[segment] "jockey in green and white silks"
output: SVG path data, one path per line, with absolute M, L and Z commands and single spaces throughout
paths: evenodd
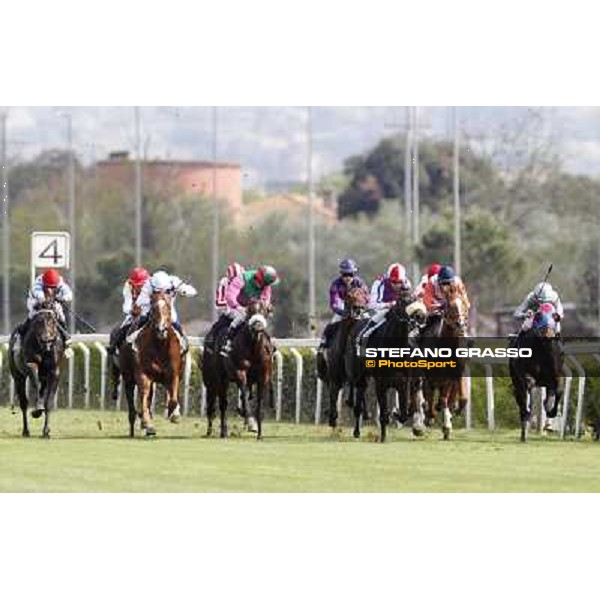
M 271 306 L 271 286 L 279 283 L 279 277 L 274 267 L 268 265 L 264 265 L 257 269 L 250 269 L 233 278 L 228 285 L 225 293 L 228 315 L 233 318 L 227 333 L 226 344 L 221 352 L 222 355 L 227 356 L 231 349 L 231 342 L 241 324 L 246 320 L 245 308 L 254 300 L 260 300 L 267 306 Z
M 533 325 L 534 318 L 541 304 L 551 304 L 554 308 L 553 318 L 556 323 L 555 332 L 560 335 L 561 326 L 561 322 L 564 317 L 564 309 L 558 293 L 548 282 L 543 282 L 536 285 L 532 292 L 530 292 L 514 313 L 514 317 L 523 321 L 520 331 L 521 333 L 529 330 Z

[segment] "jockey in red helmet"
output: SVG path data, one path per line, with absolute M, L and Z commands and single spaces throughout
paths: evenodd
M 27 296 L 27 302 L 28 316 L 25 322 L 16 328 L 15 333 L 19 335 L 23 339 L 31 321 L 39 309 L 40 305 L 47 300 L 54 299 L 58 301 L 54 303 L 53 307 L 58 320 L 58 326 L 67 350 L 64 355 L 68 356 L 73 352 L 69 348 L 71 341 L 70 336 L 66 328 L 66 322 L 63 304 L 71 302 L 73 298 L 72 290 L 62 277 L 59 271 L 52 269 L 47 269 L 41 275 L 37 276 L 32 287 Z
M 357 336 L 356 345 L 359 348 L 362 340 L 366 342 L 371 334 L 383 324 L 390 308 L 404 295 L 410 293 L 412 289 L 412 285 L 407 276 L 405 267 L 400 263 L 394 263 L 389 266 L 385 275 L 377 278 L 374 282 L 371 288 L 369 307 L 373 312 L 372 316 L 367 327 Z
M 417 298 L 422 299 L 427 283 L 433 276 L 437 275 L 442 267 L 439 263 L 433 263 L 426 268 L 421 280 L 415 289 L 415 294 Z
M 150 276 L 148 272 L 144 267 L 138 266 L 131 270 L 127 279 L 124 283 L 122 292 L 123 298 L 122 310 L 125 316 L 119 328 L 114 335 L 107 349 L 108 354 L 113 355 L 124 341 L 128 330 L 135 317 L 139 315 L 139 309 L 134 310 L 134 304 L 138 297 L 144 284 L 146 283 Z
M 231 349 L 231 343 L 241 325 L 246 319 L 245 309 L 254 299 L 259 299 L 269 308 L 271 304 L 271 287 L 279 283 L 279 276 L 275 268 L 269 265 L 263 265 L 259 269 L 246 271 L 232 280 L 228 285 L 225 296 L 230 315 L 233 317 L 227 333 L 226 344 L 221 351 L 222 356 L 228 356 Z

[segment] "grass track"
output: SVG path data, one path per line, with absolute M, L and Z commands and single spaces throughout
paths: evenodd
M 203 438 L 207 423 L 196 418 L 187 418 L 176 426 L 157 418 L 157 439 L 125 438 L 128 427 L 126 413 L 60 410 L 51 416 L 52 440 L 40 440 L 41 422 L 32 420 L 30 424 L 32 439 L 21 439 L 21 414 L 12 415 L 7 407 L 0 409 L 0 492 L 170 492 L 578 492 L 600 492 L 600 444 L 588 440 L 562 442 L 555 438 L 533 436 L 527 445 L 519 444 L 517 431 L 454 431 L 452 441 L 442 442 L 438 431 L 431 432 L 426 439 L 412 440 L 409 431 L 391 429 L 387 444 L 374 443 L 376 429 L 367 426 L 360 441 L 354 440 L 348 427 L 334 437 L 327 427 L 266 423 L 264 441 L 259 443 L 248 433 L 239 434 L 239 421 L 232 418 L 229 425 L 236 435 L 226 440 Z

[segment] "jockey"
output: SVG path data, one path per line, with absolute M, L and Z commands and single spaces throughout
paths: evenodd
M 133 321 L 134 318 L 140 314 L 140 307 L 133 307 L 144 285 L 150 277 L 148 271 L 142 267 L 136 267 L 130 271 L 129 276 L 123 286 L 122 295 L 123 293 L 123 304 L 122 309 L 125 317 L 118 331 L 112 344 L 107 347 L 107 351 L 109 355 L 114 354 L 118 348 L 124 341 L 129 327 Z
M 516 310 L 514 314 L 515 318 L 523 320 L 519 335 L 529 330 L 533 325 L 533 319 L 541 304 L 548 303 L 554 307 L 553 317 L 556 324 L 555 330 L 557 335 L 560 335 L 561 326 L 561 322 L 564 317 L 564 311 L 562 303 L 558 294 L 548 282 L 542 282 L 535 286 L 532 292 L 530 292 L 522 303 Z
M 182 344 L 182 353 L 186 352 L 188 348 L 187 339 L 179 322 L 177 313 L 175 309 L 175 300 L 178 295 L 192 297 L 197 295 L 197 290 L 192 286 L 183 282 L 179 277 L 169 274 L 163 270 L 159 270 L 152 275 L 144 284 L 135 302 L 134 302 L 132 311 L 139 308 L 141 315 L 137 329 L 125 339 L 132 344 L 135 350 L 136 348 L 134 343 L 138 336 L 142 328 L 147 323 L 151 305 L 152 294 L 159 291 L 163 292 L 170 296 L 171 300 L 171 320 L 174 328 L 180 336 Z
M 424 291 L 426 286 L 428 282 L 433 276 L 438 274 L 442 266 L 438 263 L 432 263 L 427 269 L 421 280 L 415 289 L 415 294 L 417 298 L 423 298 Z
M 442 266 L 439 273 L 430 277 L 424 288 L 423 295 L 423 301 L 427 309 L 428 315 L 433 315 L 438 314 L 445 307 L 447 300 L 447 293 L 451 285 L 454 286 L 465 303 L 468 311 L 470 305 L 464 284 L 459 276 L 455 274 L 454 270 L 448 266 Z
M 357 348 L 360 347 L 361 341 L 367 341 L 370 335 L 382 325 L 390 308 L 395 304 L 398 299 L 413 289 L 410 281 L 407 277 L 405 267 L 399 263 L 393 263 L 389 267 L 385 276 L 382 276 L 376 279 L 372 286 L 370 298 L 369 307 L 374 313 L 365 329 L 358 334 L 356 341 Z
M 27 303 L 28 316 L 24 323 L 17 327 L 16 332 L 23 339 L 32 320 L 38 310 L 40 305 L 48 299 L 53 298 L 59 301 L 54 304 L 54 308 L 58 321 L 58 328 L 61 334 L 66 348 L 69 349 L 71 342 L 70 336 L 66 328 L 66 320 L 62 303 L 66 303 L 71 302 L 73 297 L 72 290 L 64 280 L 58 271 L 54 269 L 48 269 L 43 274 L 38 276 L 35 280 L 32 289 L 28 292 Z
M 221 352 L 221 356 L 228 356 L 231 350 L 233 340 L 239 328 L 246 318 L 244 309 L 254 300 L 259 299 L 267 306 L 271 306 L 272 285 L 276 285 L 279 281 L 279 277 L 274 267 L 267 265 L 263 265 L 258 270 L 250 269 L 233 278 L 227 287 L 225 297 L 227 305 L 228 315 L 232 319 L 227 332 L 226 343 Z
M 358 275 L 359 270 L 355 261 L 349 257 L 340 262 L 339 273 L 341 274 L 332 282 L 329 293 L 330 299 L 330 307 L 334 314 L 331 320 L 327 325 L 324 330 L 318 350 L 321 351 L 328 347 L 334 324 L 342 320 L 345 314 L 345 299 L 348 291 L 354 288 L 360 288 L 364 290 L 366 296 L 368 297 L 369 291 L 365 283 Z
M 217 333 L 224 327 L 229 327 L 235 316 L 232 310 L 227 304 L 226 295 L 227 289 L 230 283 L 237 277 L 241 277 L 245 271 L 244 267 L 235 261 L 226 268 L 226 276 L 222 277 L 215 292 L 215 306 L 219 315 L 218 320 L 212 326 L 208 333 L 206 334 L 204 342 L 205 346 L 211 347 L 214 343 Z

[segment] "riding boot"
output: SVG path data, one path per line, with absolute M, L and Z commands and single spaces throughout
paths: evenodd
M 130 334 L 125 338 L 127 342 L 132 345 L 133 351 L 137 353 L 138 349 L 137 348 L 136 341 L 141 331 L 149 319 L 149 315 L 144 315 L 139 318 L 135 331 Z
M 189 348 L 189 343 L 187 337 L 183 332 L 181 324 L 178 322 L 173 322 L 173 327 L 179 335 L 181 344 L 181 354 L 183 355 L 188 352 Z
M 231 351 L 232 347 L 232 341 L 236 334 L 239 326 L 237 327 L 230 326 L 226 338 L 226 342 L 224 346 L 220 352 L 221 356 L 228 357 Z
M 127 332 L 129 325 L 125 325 L 119 329 L 116 335 L 113 343 L 107 347 L 107 351 L 108 355 L 114 355 L 125 340 L 126 336 L 127 336 Z
M 322 352 L 329 347 L 330 340 L 331 336 L 331 332 L 333 328 L 333 324 L 329 322 L 326 326 L 323 332 L 318 349 L 318 352 Z

